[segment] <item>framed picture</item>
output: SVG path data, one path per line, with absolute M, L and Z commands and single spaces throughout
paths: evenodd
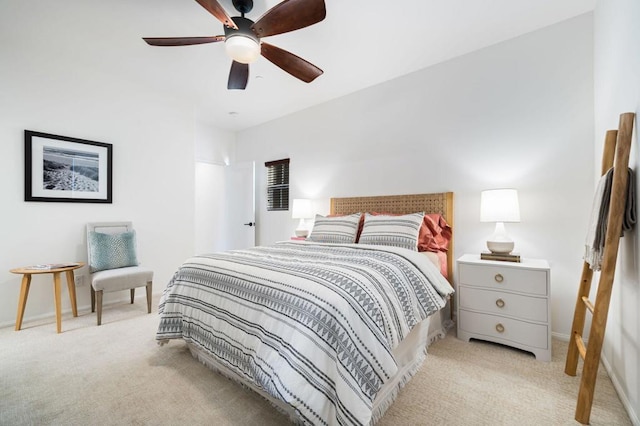
M 110 144 L 25 130 L 25 201 L 66 202 L 101 203 L 112 203 L 112 145 Z

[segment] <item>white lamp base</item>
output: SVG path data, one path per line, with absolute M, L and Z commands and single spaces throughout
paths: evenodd
M 304 237 L 306 238 L 308 236 L 309 232 L 307 229 L 296 229 L 295 232 L 296 237 Z
M 492 253 L 501 254 L 508 254 L 512 252 L 514 248 L 514 241 L 509 242 L 503 241 L 487 241 L 487 247 Z
M 514 248 L 514 244 L 513 240 L 509 237 L 507 233 L 503 222 L 497 222 L 496 227 L 494 233 L 487 241 L 487 247 L 492 253 L 501 254 L 508 254 L 512 252 Z
M 305 237 L 305 238 L 309 235 L 309 231 L 306 227 L 305 221 L 304 218 L 300 218 L 300 220 L 298 226 L 295 231 L 296 238 L 297 237 Z

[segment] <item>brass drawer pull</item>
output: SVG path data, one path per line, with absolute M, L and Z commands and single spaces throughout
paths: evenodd
M 495 303 L 496 303 L 496 306 L 500 307 L 498 308 L 502 308 L 506 305 L 505 304 L 504 300 L 500 299 L 497 299 Z
M 499 333 L 503 333 L 505 330 L 504 326 L 500 323 L 498 323 L 495 327 L 496 331 Z
M 497 283 L 501 283 L 505 280 L 504 279 L 503 275 L 499 274 L 496 274 L 494 278 Z

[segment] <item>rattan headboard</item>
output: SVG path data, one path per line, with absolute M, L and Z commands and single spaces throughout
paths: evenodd
M 406 214 L 423 211 L 426 213 L 441 213 L 453 230 L 454 213 L 453 208 L 453 192 L 444 192 L 442 193 L 401 195 L 339 198 L 332 198 L 330 205 L 330 213 L 339 215 L 356 213 L 361 212 L 381 212 L 399 214 Z M 448 280 L 453 283 L 453 238 L 450 243 L 447 259 Z

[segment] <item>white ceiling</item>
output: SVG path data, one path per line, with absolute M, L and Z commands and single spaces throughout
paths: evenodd
M 19 43 L 22 49 L 41 51 L 45 46 L 50 60 L 113 74 L 157 90 L 188 98 L 195 104 L 199 118 L 222 129 L 241 130 L 421 69 L 452 58 L 593 10 L 596 0 L 407 0 L 402 2 L 374 0 L 326 0 L 327 18 L 322 22 L 295 32 L 264 38 L 270 43 L 303 57 L 324 70 L 324 74 L 310 84 L 302 83 L 263 58 L 251 65 L 249 83 L 245 91 L 228 91 L 226 87 L 231 60 L 226 57 L 222 43 L 183 47 L 150 47 L 140 37 L 201 36 L 223 34 L 222 25 L 194 0 L 69 0 L 53 1 L 31 0 L 2 0 L 0 7 L 0 43 Z M 254 21 L 279 0 L 254 0 L 254 9 L 246 16 Z M 237 15 L 230 0 L 219 0 L 231 16 Z

